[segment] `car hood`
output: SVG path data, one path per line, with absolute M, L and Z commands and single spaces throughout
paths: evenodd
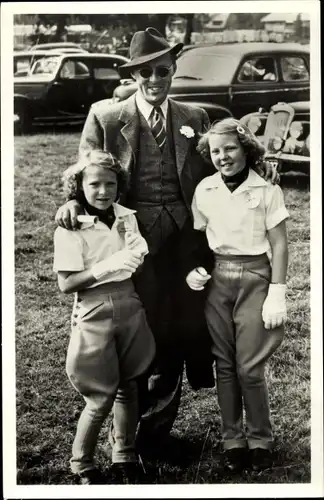
M 225 86 L 229 87 L 230 83 L 227 78 L 222 78 L 220 74 L 217 79 L 203 79 L 199 80 L 191 79 L 183 77 L 175 77 L 172 82 L 171 89 L 176 88 L 174 89 L 183 88 L 187 88 L 191 90 L 196 88 L 215 87 Z
M 173 81 L 170 90 L 170 94 L 190 94 L 211 91 L 209 92 L 228 88 L 229 84 L 227 81 L 220 79 L 216 81 L 211 79 L 209 80 L 194 80 L 183 78 L 178 78 Z

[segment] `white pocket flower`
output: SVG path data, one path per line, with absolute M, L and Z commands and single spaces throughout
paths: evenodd
M 195 136 L 195 133 L 193 129 L 189 126 L 182 126 L 180 129 L 180 133 L 188 138 L 191 138 Z

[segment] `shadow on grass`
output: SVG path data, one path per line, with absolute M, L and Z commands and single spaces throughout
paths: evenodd
M 64 124 L 60 125 L 56 124 L 46 125 L 33 125 L 31 129 L 28 133 L 23 134 L 23 136 L 33 136 L 39 134 L 47 134 L 51 135 L 56 134 L 66 134 L 66 135 L 70 134 L 81 133 L 84 124 L 83 122 L 76 124 Z
M 281 174 L 280 182 L 280 186 L 284 188 L 296 188 L 296 189 L 308 191 L 310 187 L 310 176 L 297 172 L 288 172 L 290 173 L 285 173 Z
M 222 464 L 222 458 L 221 447 L 218 441 L 215 445 L 213 435 L 207 442 L 202 439 L 191 440 L 172 436 L 153 450 L 146 449 L 141 456 L 140 462 L 143 470 L 137 484 L 214 484 L 293 483 L 297 482 L 304 483 L 310 482 L 310 464 L 298 463 L 284 450 L 276 450 L 273 456 L 274 462 L 271 468 L 258 472 L 254 472 L 247 466 L 244 471 L 239 474 L 232 475 L 224 471 Z M 63 470 L 60 458 L 47 449 L 44 453 L 38 453 L 33 456 L 29 454 L 20 454 L 20 468 L 17 475 L 17 484 L 76 484 L 75 478 L 69 469 L 68 462 Z M 100 467 L 105 477 L 106 484 L 121 484 L 117 476 L 115 477 L 110 468 L 111 462 L 108 456 L 105 460 L 101 460 Z

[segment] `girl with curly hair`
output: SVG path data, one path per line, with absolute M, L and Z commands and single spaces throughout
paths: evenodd
M 138 377 L 145 373 L 152 361 L 155 353 L 155 343 L 147 322 L 143 307 L 132 283 L 131 276 L 143 261 L 148 251 L 146 242 L 139 232 L 134 211 L 126 208 L 116 202 L 121 185 L 121 167 L 111 154 L 93 150 L 86 159 L 68 168 L 63 175 L 64 190 L 68 200 L 72 197 L 78 199 L 84 204 L 86 211 L 79 230 L 73 231 L 58 227 L 54 236 L 54 269 L 57 273 L 59 289 L 65 293 L 76 293 L 72 314 L 72 330 L 67 355 L 66 368 L 69 379 L 73 386 L 84 398 L 86 405 L 80 416 L 72 448 L 71 469 L 81 484 L 97 484 L 103 482 L 103 476 L 94 465 L 94 454 L 100 430 L 114 403 L 114 421 L 118 423 L 119 434 L 115 434 L 112 452 L 112 460 L 118 475 L 127 482 L 135 482 L 138 469 L 135 451 L 135 435 L 138 419 Z
M 285 221 L 289 215 L 284 204 L 283 194 L 280 187 L 264 180 L 257 172 L 263 160 L 265 150 L 251 131 L 244 125 L 231 117 L 212 125 L 207 133 L 202 136 L 198 144 L 198 150 L 205 158 L 209 157 L 218 172 L 202 180 L 196 189 L 192 205 L 195 229 L 205 231 L 209 245 L 214 254 L 215 262 L 211 277 L 203 267 L 192 270 L 187 277 L 187 283 L 193 290 L 202 290 L 208 281 L 209 291 L 205 309 L 208 326 L 213 343 L 212 350 L 216 363 L 218 397 L 222 421 L 222 434 L 225 471 L 238 472 L 249 465 L 256 471 L 272 465 L 273 434 L 271 426 L 267 387 L 264 374 L 266 362 L 282 342 L 284 333 L 283 325 L 286 320 L 286 308 L 285 299 L 288 250 Z M 245 427 L 243 423 L 243 407 L 246 415 Z

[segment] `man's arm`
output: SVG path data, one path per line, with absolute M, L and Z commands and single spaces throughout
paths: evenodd
M 88 152 L 95 149 L 104 150 L 104 133 L 101 125 L 96 114 L 93 105 L 90 110 L 84 125 L 80 141 L 79 150 L 79 156 L 80 158 Z
M 202 109 L 203 114 L 202 127 L 202 132 L 204 133 L 208 131 L 210 127 L 210 121 L 208 115 L 206 111 Z

